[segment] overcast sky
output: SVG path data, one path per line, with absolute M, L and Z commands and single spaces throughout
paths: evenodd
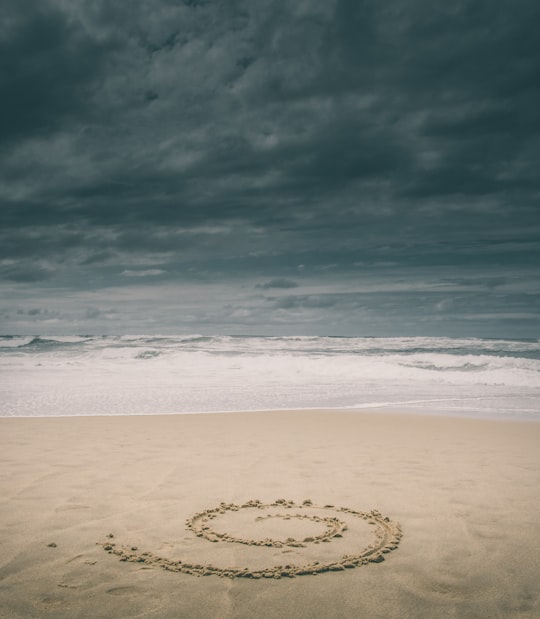
M 217 333 L 540 337 L 540 2 L 536 0 L 443 1 L 439 0 L 132 0 L 121 2 L 86 0 L 2 0 L 0 14 L 0 333 Z

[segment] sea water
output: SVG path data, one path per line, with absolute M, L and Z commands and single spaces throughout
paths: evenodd
M 540 419 L 540 340 L 526 340 L 462 339 L 419 337 L 374 338 L 368 337 L 277 337 L 187 335 L 177 336 L 0 336 L 0 417 L 38 416 L 170 414 L 288 409 L 360 409 L 499 418 Z

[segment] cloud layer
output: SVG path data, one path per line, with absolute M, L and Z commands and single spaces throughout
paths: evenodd
M 0 277 L 5 330 L 43 330 L 39 320 L 59 311 L 51 328 L 82 331 L 144 329 L 270 332 L 339 332 L 369 334 L 408 332 L 537 336 L 540 250 L 539 175 L 540 42 L 536 32 L 540 7 L 534 0 L 433 2 L 427 0 L 303 2 L 136 0 L 126 3 L 51 0 L 7 1 L 0 8 L 0 87 Z M 44 309 L 30 316 L 29 307 Z

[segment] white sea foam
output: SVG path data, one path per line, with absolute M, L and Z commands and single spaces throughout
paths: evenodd
M 145 414 L 300 408 L 397 408 L 432 413 L 540 418 L 540 343 L 536 341 L 430 338 L 212 337 L 193 334 L 180 336 L 132 336 L 0 337 L 0 416 Z

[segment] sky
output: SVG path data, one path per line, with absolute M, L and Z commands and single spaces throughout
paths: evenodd
M 540 3 L 536 0 L 385 0 L 132 0 L 123 3 L 88 0 L 2 0 L 0 16 L 0 332 L 8 334 L 223 334 L 499 337 L 540 337 Z

